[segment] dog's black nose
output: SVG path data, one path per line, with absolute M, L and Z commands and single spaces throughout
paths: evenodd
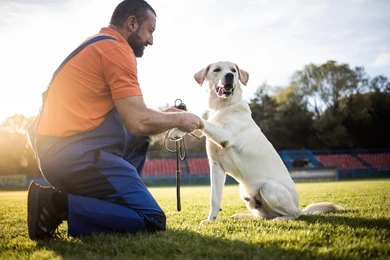
M 228 83 L 233 83 L 234 76 L 235 75 L 231 73 L 227 73 L 225 76 L 225 81 Z

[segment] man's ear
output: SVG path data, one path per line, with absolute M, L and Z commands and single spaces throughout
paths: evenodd
M 249 79 L 249 73 L 244 70 L 240 69 L 237 65 L 235 65 L 239 73 L 239 79 L 242 83 L 242 84 L 246 86 Z
M 205 79 L 210 67 L 210 65 L 207 66 L 207 67 L 201 70 L 194 75 L 194 78 L 199 85 L 202 85 Z
M 139 25 L 136 17 L 132 15 L 131 17 L 130 15 L 126 21 L 126 25 L 129 31 L 132 33 L 136 31 L 138 29 Z

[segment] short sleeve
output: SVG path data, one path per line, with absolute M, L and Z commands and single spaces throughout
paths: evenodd
M 104 77 L 107 84 L 110 89 L 113 100 L 121 99 L 132 96 L 141 96 L 142 94 L 139 84 L 137 74 L 137 64 L 136 59 L 133 53 L 127 48 L 120 46 L 116 46 L 102 54 L 102 61 Z

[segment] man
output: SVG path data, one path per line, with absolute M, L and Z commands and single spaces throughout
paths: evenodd
M 153 33 L 156 27 L 156 14 L 152 7 L 143 0 L 125 0 L 118 5 L 113 13 L 109 27 L 102 28 L 99 35 L 109 36 L 109 38 L 91 43 L 65 63 L 52 79 L 41 113 L 31 134 L 31 138 L 43 176 L 54 188 L 40 186 L 32 181 L 28 193 L 28 230 L 31 239 L 51 238 L 55 230 L 64 220 L 68 220 L 68 233 L 73 236 L 88 235 L 93 233 L 157 231 L 166 229 L 166 216 L 140 178 L 142 171 L 149 142 L 148 135 L 161 133 L 176 127 L 186 132 L 191 132 L 204 126 L 199 116 L 171 108 L 164 112 L 158 112 L 147 108 L 144 103 L 137 77 L 136 57 L 141 57 L 146 46 L 153 44 Z

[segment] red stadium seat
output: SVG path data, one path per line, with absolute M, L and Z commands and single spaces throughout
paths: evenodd
M 323 166 L 328 167 L 334 167 L 342 169 L 361 169 L 366 168 L 361 162 L 351 155 L 349 154 L 322 154 L 320 155 L 316 155 L 317 159 L 321 162 Z
M 358 154 L 359 157 L 373 167 L 373 168 L 380 169 L 390 168 L 390 153 L 368 153 L 364 154 Z
M 207 158 L 189 158 L 187 161 L 190 174 L 209 174 L 210 170 L 208 160 Z
M 175 175 L 176 173 L 176 159 L 151 159 L 147 158 L 145 164 L 144 170 L 143 171 L 143 175 L 148 176 L 168 176 Z M 182 170 L 182 165 L 181 167 L 181 172 Z

